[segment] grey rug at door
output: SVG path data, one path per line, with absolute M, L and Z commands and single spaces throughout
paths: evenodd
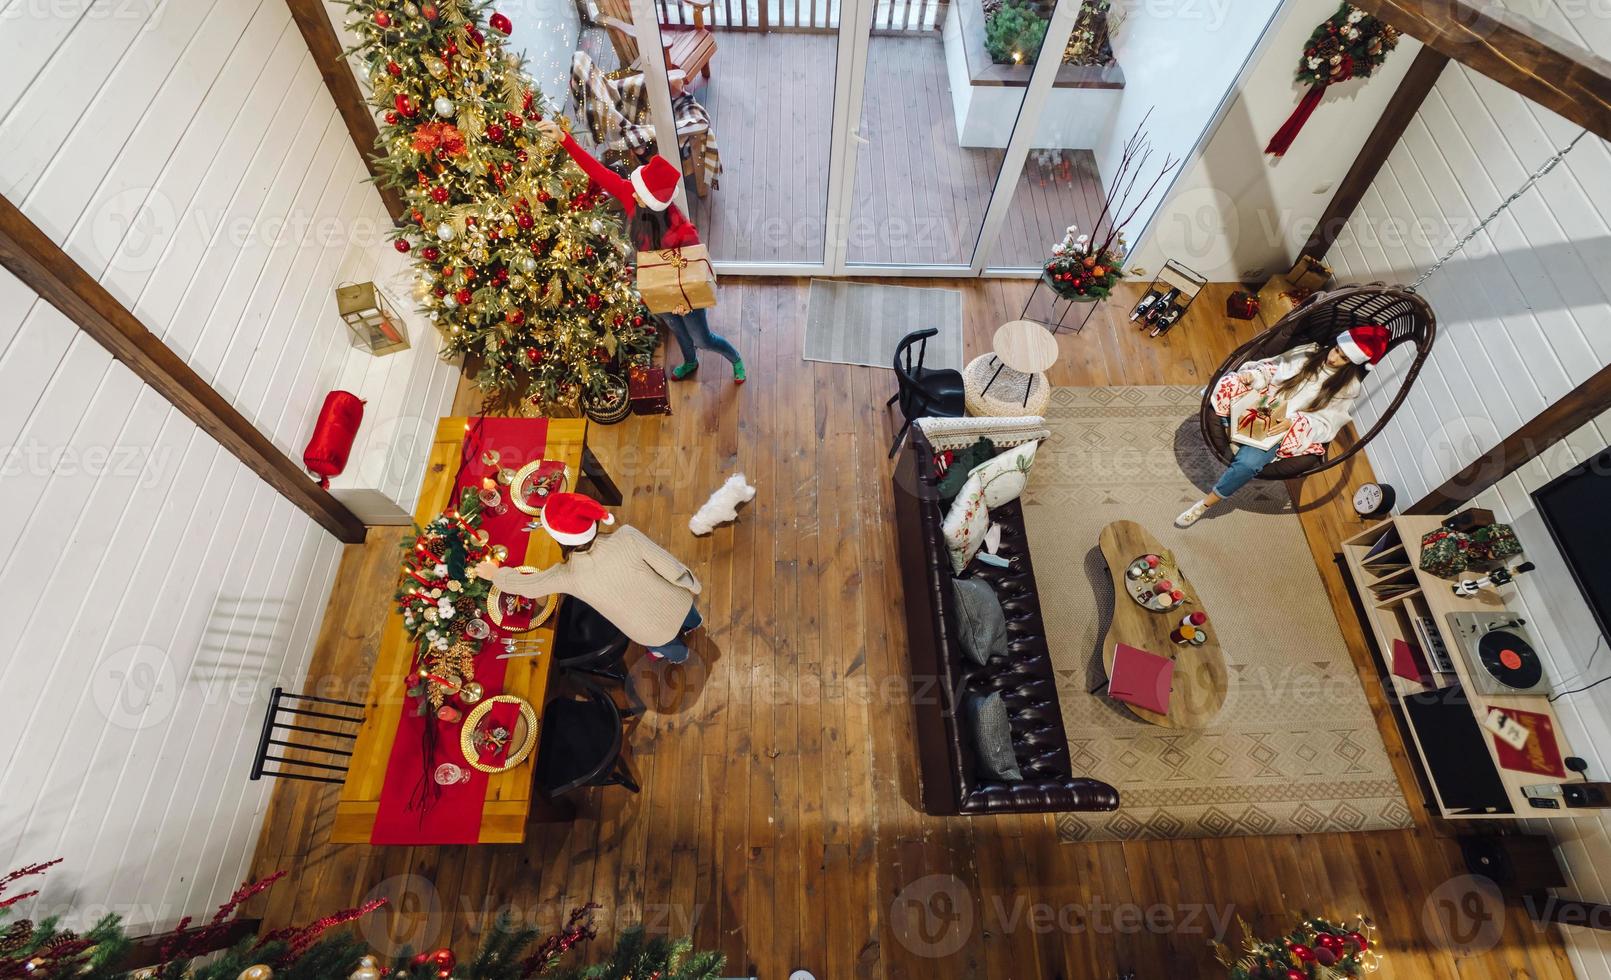
M 897 344 L 908 333 L 932 327 L 940 331 L 928 341 L 924 367 L 962 369 L 962 292 L 956 289 L 912 287 L 813 279 L 810 286 L 803 358 L 807 360 L 891 368 Z

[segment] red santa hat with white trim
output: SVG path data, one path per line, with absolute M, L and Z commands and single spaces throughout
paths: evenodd
M 550 494 L 545 502 L 540 515 L 540 522 L 551 537 L 563 546 L 576 547 L 589 543 L 597 534 L 599 524 L 613 525 L 614 517 L 600 503 L 582 494 L 562 492 Z
M 1387 328 L 1374 324 L 1363 324 L 1349 329 L 1336 337 L 1336 345 L 1353 363 L 1361 365 L 1375 365 L 1384 357 L 1388 349 L 1391 337 Z
M 682 177 L 681 169 L 664 157 L 657 154 L 646 164 L 635 169 L 629 177 L 639 200 L 651 210 L 658 212 L 667 210 L 673 202 L 676 188 Z

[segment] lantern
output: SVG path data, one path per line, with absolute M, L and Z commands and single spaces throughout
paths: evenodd
M 406 349 L 410 346 L 403 321 L 387 298 L 372 281 L 339 286 L 336 291 L 338 311 L 349 330 L 351 346 L 379 356 Z

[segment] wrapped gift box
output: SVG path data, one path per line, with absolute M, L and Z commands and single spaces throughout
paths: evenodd
M 629 400 L 632 413 L 641 415 L 658 414 L 671 415 L 666 371 L 659 366 L 632 366 L 628 373 Z
M 716 277 L 704 245 L 691 245 L 679 248 L 640 252 L 638 261 L 637 284 L 644 305 L 653 313 L 685 313 L 693 309 L 708 308 L 716 304 L 715 289 Z
M 1227 298 L 1227 315 L 1233 318 L 1245 320 L 1250 320 L 1257 316 L 1259 309 L 1259 301 L 1255 296 L 1245 291 L 1235 291 Z

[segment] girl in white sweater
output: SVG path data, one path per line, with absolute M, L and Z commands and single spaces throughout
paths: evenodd
M 1182 513 L 1174 522 L 1178 528 L 1192 527 L 1210 507 L 1237 492 L 1271 461 L 1311 454 L 1325 455 L 1329 443 L 1350 421 L 1352 408 L 1369 368 L 1385 355 L 1390 337 L 1386 327 L 1362 324 L 1338 336 L 1334 345 L 1305 344 L 1272 358 L 1244 363 L 1237 371 L 1221 377 L 1212 394 L 1212 404 L 1222 423 L 1229 426 L 1233 403 L 1249 392 L 1271 390 L 1275 401 L 1284 403 L 1288 427 L 1280 441 L 1267 449 L 1239 444 L 1233 461 L 1206 497 Z

